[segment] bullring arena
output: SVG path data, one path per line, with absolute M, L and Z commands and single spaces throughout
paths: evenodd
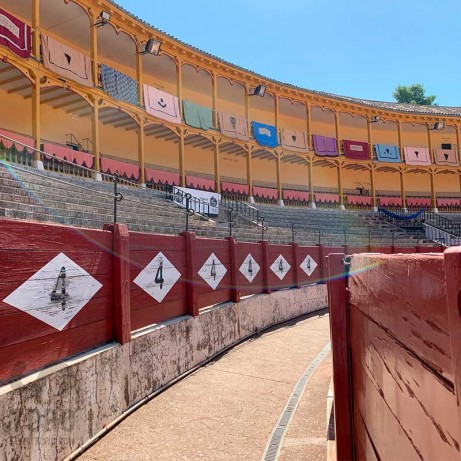
M 416 105 L 364 100 L 301 88 L 264 77 L 181 42 L 106 0 L 0 0 L 0 271 L 0 460 L 109 459 L 267 459 L 444 459 L 457 459 L 460 450 L 459 291 L 461 280 L 461 171 L 460 164 L 461 108 Z M 214 424 L 199 429 L 192 423 L 196 414 Z M 171 428 L 171 432 L 147 430 L 153 425 Z M 430 402 L 437 394 L 440 408 Z M 422 435 L 413 434 L 417 421 Z

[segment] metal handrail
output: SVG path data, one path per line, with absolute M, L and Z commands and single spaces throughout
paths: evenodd
M 260 221 L 260 217 L 259 210 L 255 207 L 243 202 L 236 200 L 231 200 L 222 195 L 221 201 L 222 205 L 229 209 L 231 209 L 238 215 L 250 219 L 252 222 L 257 223 Z
M 423 223 L 429 223 L 434 227 L 447 232 L 457 237 L 461 237 L 461 225 L 452 221 L 450 219 L 428 210 L 424 210 L 419 217 L 412 220 L 404 220 L 408 215 L 401 209 L 397 210 L 393 210 L 393 213 L 401 217 L 401 219 L 391 217 L 385 214 L 382 209 L 378 209 L 378 214 L 379 218 L 389 222 L 398 227 L 407 230 L 416 230 L 422 228 Z
M 166 198 L 171 200 L 184 206 L 188 205 L 188 209 L 193 209 L 195 213 L 208 218 L 210 215 L 210 204 L 203 200 L 193 196 L 190 193 L 186 192 L 175 186 L 170 186 L 166 188 Z
M 88 153 L 88 150 L 85 150 L 83 146 L 79 141 L 77 137 L 72 133 L 69 133 L 65 135 L 70 137 L 70 143 L 73 145 L 77 145 L 80 151 L 82 151 Z M 75 144 L 74 142 L 75 140 Z

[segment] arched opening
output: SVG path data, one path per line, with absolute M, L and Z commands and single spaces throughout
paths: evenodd
M 434 179 L 434 185 L 436 193 L 436 204 L 439 211 L 449 212 L 454 211 L 458 212 L 461 211 L 461 177 L 456 169 L 441 169 L 436 172 Z
M 307 206 L 309 201 L 309 181 L 308 162 L 306 157 L 298 154 L 285 153 L 281 159 L 281 178 L 283 193 L 283 200 L 286 205 L 299 206 Z
M 311 130 L 313 135 L 315 134 L 323 136 L 331 137 L 336 138 L 335 121 L 335 114 L 332 110 L 325 108 L 319 106 L 313 105 L 311 109 L 311 123 L 312 127 Z
M 250 106 L 249 111 L 251 120 L 248 122 L 254 121 L 270 125 L 275 125 L 275 103 L 274 96 L 266 91 L 264 97 L 254 96 L 250 96 L 249 102 Z
M 178 95 L 177 84 L 177 68 L 176 63 L 173 58 L 168 55 L 161 52 L 161 55 L 155 56 L 148 54 L 142 56 L 143 78 L 143 82 L 149 85 L 176 96 Z
M 409 146 L 414 147 L 428 147 L 428 130 L 426 125 L 421 123 L 409 123 L 405 122 L 401 124 L 402 140 L 402 145 L 405 147 Z
M 177 133 L 171 129 L 161 124 L 150 124 L 144 128 L 145 144 L 145 170 L 146 182 L 149 187 L 164 190 L 166 186 L 180 186 L 179 167 L 179 137 Z
M 400 171 L 398 168 L 389 166 L 380 166 L 375 169 L 375 187 L 379 206 L 386 207 L 402 207 L 401 194 L 400 175 Z
M 397 122 L 390 120 L 386 120 L 380 119 L 380 120 L 371 124 L 372 140 L 373 144 L 383 144 L 399 146 L 398 131 L 398 127 Z
M 183 81 L 182 93 L 183 99 L 188 100 L 193 103 L 207 108 L 211 110 L 213 105 L 212 98 L 212 79 L 210 74 L 206 71 L 188 64 L 182 64 L 182 83 Z
M 340 130 L 341 138 L 354 141 L 368 142 L 368 135 L 367 126 L 368 122 L 365 116 L 360 115 L 356 115 L 346 112 L 339 112 L 339 118 Z
M 44 0 L 40 0 L 40 24 L 42 31 L 46 34 L 50 33 L 55 39 L 61 39 L 69 45 L 83 53 L 89 55 L 91 49 L 90 28 L 91 22 L 87 10 L 72 0 L 68 1 Z
M 406 200 L 408 209 L 419 209 L 423 207 L 431 208 L 431 174 L 429 170 L 418 168 L 413 169 L 408 169 L 405 173 Z
M 217 91 L 218 97 L 217 106 L 217 110 L 239 117 L 245 117 L 245 87 L 241 84 L 237 82 L 233 82 L 223 77 L 217 77 Z
M 186 177 L 186 186 L 198 189 L 213 191 L 215 190 L 214 161 L 214 143 L 206 137 L 200 134 L 190 134 L 185 136 L 184 145 L 184 153 Z

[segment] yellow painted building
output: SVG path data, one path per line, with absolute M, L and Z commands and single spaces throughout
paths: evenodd
M 426 204 L 432 208 L 460 209 L 461 168 L 434 163 L 436 149 L 451 149 L 459 162 L 461 108 L 417 106 L 361 100 L 302 89 L 265 78 L 200 51 L 150 26 L 108 0 L 0 0 L 0 7 L 30 27 L 32 40 L 30 58 L 21 58 L 5 46 L 0 46 L 0 94 L 2 105 L 0 124 L 4 136 L 13 135 L 18 139 L 31 139 L 37 148 L 46 145 L 69 146 L 94 154 L 93 169 L 104 170 L 104 162 L 117 169 L 116 159 L 140 170 L 136 179 L 140 184 L 170 182 L 173 177 L 182 186 L 189 184 L 238 196 L 242 199 L 309 205 L 364 207 L 391 206 L 394 202 L 388 197 L 401 197 L 401 206 L 417 207 Z M 280 146 L 272 148 L 259 145 L 252 136 L 246 142 L 230 138 L 219 132 L 218 112 L 274 126 L 278 134 L 285 128 L 307 133 L 308 152 L 294 152 Z M 145 111 L 144 84 L 162 91 L 212 110 L 212 128 L 204 130 L 158 118 Z M 44 37 L 48 37 L 87 58 L 92 85 L 87 85 L 44 66 Z M 370 144 L 391 144 L 399 147 L 402 163 L 378 162 L 371 148 L 368 160 L 353 160 L 342 155 L 342 140 L 362 141 Z M 138 100 L 132 103 L 111 97 L 101 83 L 101 65 L 108 66 L 136 82 Z M 312 134 L 335 138 L 340 155 L 334 158 L 315 155 Z M 406 165 L 403 156 L 405 146 L 429 149 L 432 164 L 425 166 Z M 161 43 L 160 54 L 143 53 L 150 38 Z M 267 87 L 264 96 L 253 95 L 259 84 Z M 48 158 L 35 153 L 33 159 L 36 163 Z M 436 122 L 444 122 L 444 129 L 434 130 Z

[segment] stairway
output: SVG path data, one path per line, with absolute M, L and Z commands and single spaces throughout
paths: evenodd
M 0 217 L 58 223 L 70 226 L 101 229 L 104 224 L 113 222 L 113 184 L 91 179 L 40 171 L 30 167 L 0 166 Z M 348 246 L 368 246 L 369 230 L 372 237 L 372 244 L 376 246 L 387 246 L 392 244 L 391 226 L 382 223 L 371 213 L 331 210 L 317 210 L 272 206 L 257 206 L 258 211 L 265 219 L 264 224 L 269 227 L 264 236 L 267 241 L 276 244 L 289 244 L 292 240 L 291 222 L 294 222 L 295 240 L 303 245 L 315 245 L 319 243 L 319 227 L 321 231 L 321 243 L 327 246 L 339 246 L 345 243 L 344 227 Z M 166 198 L 164 193 L 152 190 L 119 185 L 118 189 L 123 195 L 123 200 L 118 203 L 118 222 L 126 223 L 130 231 L 166 234 L 177 234 L 185 230 L 186 215 L 185 210 Z M 190 216 L 189 229 L 200 237 L 223 238 L 229 235 L 226 214 L 222 213 L 220 218 L 207 221 L 196 215 Z M 232 235 L 239 241 L 256 242 L 262 239 L 262 225 L 247 219 L 241 219 L 234 214 L 236 225 L 232 230 Z M 417 243 L 415 239 L 409 238 L 402 232 L 394 232 L 395 246 L 412 246 Z

